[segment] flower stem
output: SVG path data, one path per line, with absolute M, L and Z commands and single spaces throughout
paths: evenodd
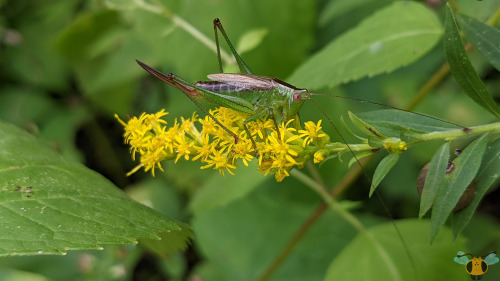
M 409 144 L 413 144 L 428 141 L 442 139 L 450 140 L 466 136 L 480 134 L 488 132 L 500 132 L 500 122 L 494 123 L 472 127 L 465 130 L 461 129 L 439 132 L 433 132 L 425 134 L 416 135 L 412 136 L 416 140 L 409 143 Z

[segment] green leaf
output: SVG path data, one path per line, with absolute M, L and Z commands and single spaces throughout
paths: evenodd
M 481 168 L 476 177 L 476 192 L 470 204 L 466 207 L 453 215 L 452 228 L 454 237 L 458 236 L 472 218 L 472 217 L 480 202 L 491 187 L 499 180 L 500 162 L 500 139 L 497 139 L 489 145 L 487 149 L 481 165 Z
M 268 33 L 268 30 L 264 28 L 259 28 L 261 29 L 257 29 L 251 30 L 242 35 L 238 42 L 236 46 L 237 46 L 236 49 L 239 54 L 240 55 L 244 53 L 252 50 L 257 47 Z
M 394 153 L 390 154 L 385 157 L 380 162 L 377 166 L 374 173 L 369 195 L 371 197 L 376 188 L 397 162 L 399 160 L 400 154 Z
M 432 158 L 425 177 L 424 188 L 421 195 L 419 215 L 419 218 L 422 218 L 425 214 L 432 206 L 434 202 L 438 187 L 445 176 L 449 158 L 450 142 L 445 142 L 436 152 Z
M 0 181 L 2 185 L 0 192 L 0 222 L 2 246 L 0 248 L 0 256 L 50 254 L 64 254 L 70 249 L 99 249 L 106 244 L 135 244 L 139 238 L 161 240 L 172 249 L 184 249 L 191 232 L 187 225 L 172 220 L 147 207 L 132 200 L 102 176 L 80 164 L 68 162 L 44 144 L 38 141 L 31 135 L 11 125 L 0 122 Z
M 361 233 L 350 243 L 344 249 L 332 262 L 326 274 L 325 281 L 341 280 L 346 281 L 383 281 L 392 280 L 411 281 L 424 280 L 428 281 L 451 280 L 464 280 L 463 268 L 458 267 L 453 262 L 453 256 L 458 249 L 466 249 L 465 239 L 461 238 L 452 243 L 448 237 L 451 232 L 447 229 L 437 237 L 434 245 L 430 246 L 426 238 L 426 232 L 429 226 L 429 221 L 405 220 L 396 222 L 400 230 L 412 257 L 416 270 L 412 265 L 399 239 L 394 239 L 395 232 L 393 223 L 388 223 L 367 229 L 375 240 L 380 242 L 381 248 Z
M 0 269 L 0 280 L 5 281 L 22 281 L 26 280 L 33 281 L 49 281 L 52 280 L 46 277 L 41 274 L 36 274 L 31 272 L 9 269 Z
M 303 186 L 294 185 L 293 181 L 286 185 L 273 183 L 269 182 L 260 186 L 242 199 L 211 210 L 195 213 L 193 223 L 200 251 L 205 258 L 222 277 L 210 279 L 202 274 L 203 280 L 209 281 L 216 280 L 232 280 L 247 281 L 256 280 L 273 261 L 296 232 L 298 228 L 311 214 L 313 207 L 316 203 L 307 202 L 308 195 L 316 196 Z M 356 230 L 337 214 L 333 212 L 327 211 L 322 216 L 300 241 L 274 275 L 272 280 L 291 280 L 290 276 L 295 280 L 322 280 L 325 270 L 332 259 L 337 255 L 347 242 L 355 238 Z M 368 215 L 360 218 L 365 225 L 373 225 L 374 219 Z
M 217 175 L 211 178 L 200 190 L 192 200 L 189 207 L 196 213 L 210 210 L 217 207 L 221 207 L 245 196 L 268 179 L 260 174 L 256 166 L 256 160 L 249 163 L 251 167 L 246 167 L 238 171 L 238 176 L 230 176 L 224 177 Z
M 392 71 L 402 66 L 412 63 L 429 51 L 438 41 L 442 34 L 441 26 L 435 14 L 423 5 L 415 2 L 404 2 L 398 1 L 367 18 L 357 26 L 329 44 L 296 70 L 288 80 L 302 87 L 316 89 L 328 86 L 334 86 L 364 77 Z
M 465 190 L 472 181 L 477 173 L 479 169 L 483 155 L 486 149 L 488 138 L 488 134 L 484 134 L 467 146 L 457 158 L 452 161 L 454 168 L 450 173 L 446 174 L 439 187 L 438 188 L 437 193 L 432 211 L 431 222 L 431 232 L 430 230 L 431 244 L 440 228 L 445 222 Z
M 343 0 L 339 1 L 329 1 L 322 10 L 318 21 L 320 26 L 324 26 L 330 21 L 340 16 L 348 14 L 350 15 L 353 14 L 353 10 L 358 10 L 364 7 L 369 6 L 370 3 L 375 2 L 374 0 Z M 385 3 L 379 3 L 382 1 L 378 0 L 376 4 L 380 5 Z
M 349 168 L 355 163 L 365 157 L 372 155 L 374 155 L 375 152 L 371 151 L 363 151 L 355 154 L 356 156 L 357 157 L 353 157 L 349 160 L 348 167 Z
M 421 134 L 419 133 L 424 133 L 440 131 L 444 131 L 461 128 L 460 126 L 448 123 L 446 121 L 437 119 L 432 116 L 428 116 L 420 115 L 417 113 L 393 109 L 385 109 L 383 110 L 378 110 L 360 113 L 358 117 L 378 130 L 382 134 L 393 137 L 401 137 L 401 134 L 411 132 Z
M 348 114 L 350 118 L 352 123 L 361 130 L 371 137 L 374 137 L 378 139 L 386 139 L 387 137 L 381 133 L 377 131 L 377 129 L 362 120 L 353 113 L 352 112 L 348 112 Z
M 497 29 L 487 24 L 473 18 L 468 17 L 462 14 L 457 14 L 457 20 L 461 28 L 464 32 L 468 40 L 475 48 L 481 52 L 496 69 L 500 71 L 500 31 Z
M 460 35 L 459 31 L 449 4 L 447 4 L 445 27 L 445 35 L 443 41 L 446 55 L 451 72 L 455 79 L 466 94 L 478 104 L 500 119 L 500 111 L 498 107 L 491 96 L 486 87 L 477 74 L 469 60 L 462 41 Z

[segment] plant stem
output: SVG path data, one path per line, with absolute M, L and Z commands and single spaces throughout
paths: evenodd
M 422 142 L 427 141 L 442 139 L 452 140 L 458 138 L 466 136 L 480 134 L 488 132 L 500 132 L 500 122 L 472 127 L 467 130 L 460 129 L 441 132 L 433 132 L 425 134 L 416 135 L 414 136 L 416 140 L 408 143 L 411 144 L 418 143 Z
M 339 214 L 348 222 L 353 226 L 360 232 L 367 232 L 366 228 L 362 224 L 357 218 L 340 206 L 340 205 L 329 193 L 325 188 L 325 187 L 321 185 L 308 176 L 298 169 L 294 169 L 290 171 L 290 174 L 319 194 L 328 205 L 331 208 Z
M 397 271 L 396 266 L 393 260 L 388 253 L 371 232 L 367 230 L 361 222 L 353 215 L 342 207 L 327 190 L 325 187 L 318 183 L 298 169 L 293 169 L 295 170 L 290 171 L 290 174 L 302 182 L 313 190 L 320 195 L 330 208 L 336 212 L 345 220 L 355 228 L 370 241 L 380 255 L 381 259 L 386 263 L 394 276 L 394 280 L 401 280 L 401 277 Z

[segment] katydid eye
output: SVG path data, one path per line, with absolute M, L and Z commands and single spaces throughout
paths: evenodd
M 293 96 L 293 100 L 296 102 L 298 102 L 302 100 L 302 95 L 299 93 L 295 93 Z

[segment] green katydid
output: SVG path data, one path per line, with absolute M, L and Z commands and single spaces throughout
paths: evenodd
M 293 118 L 297 118 L 300 109 L 305 100 L 309 100 L 318 106 L 310 97 L 313 95 L 336 97 L 364 102 L 368 101 L 345 97 L 310 93 L 308 90 L 295 87 L 277 78 L 254 75 L 252 71 L 236 51 L 225 31 L 220 20 L 217 18 L 213 21 L 220 73 L 206 75 L 212 81 L 201 81 L 190 83 L 171 73 L 166 75 L 138 60 L 139 65 L 152 75 L 175 88 L 179 89 L 219 125 L 231 135 L 238 143 L 238 136 L 223 125 L 204 108 L 197 100 L 203 100 L 213 105 L 225 107 L 251 115 L 244 122 L 243 126 L 247 134 L 251 136 L 247 126 L 248 122 L 255 121 L 269 114 L 274 121 L 276 128 L 278 123 L 285 122 Z M 232 53 L 235 58 L 241 73 L 223 73 L 218 36 L 218 29 L 221 32 Z M 320 109 L 345 143 L 347 143 L 328 116 Z M 394 109 L 405 110 L 374 102 L 368 102 Z M 251 138 L 256 155 L 258 154 L 255 140 Z M 416 114 L 421 115 L 434 119 L 438 118 L 412 112 Z M 356 155 L 351 151 L 356 160 Z M 437 119 L 444 122 L 451 123 L 446 121 Z
M 138 60 L 138 64 L 148 72 L 159 79 L 172 86 L 180 90 L 185 94 L 219 125 L 235 138 L 236 143 L 238 140 L 238 136 L 224 126 L 205 109 L 198 103 L 196 99 L 200 99 L 217 106 L 227 107 L 234 110 L 251 115 L 243 124 L 245 130 L 250 137 L 250 134 L 247 124 L 269 114 L 276 124 L 282 121 L 287 121 L 296 116 L 304 101 L 309 98 L 309 92 L 305 89 L 300 89 L 293 86 L 276 78 L 254 75 L 250 69 L 236 51 L 228 37 L 219 19 L 217 17 L 214 21 L 214 29 L 216 41 L 219 65 L 221 73 L 215 74 L 210 74 L 206 77 L 213 81 L 200 81 L 193 84 L 186 81 L 178 77 L 171 73 L 166 75 Z M 220 30 L 236 60 L 242 74 L 223 73 L 217 29 Z M 251 138 L 255 150 L 257 155 L 256 142 Z

